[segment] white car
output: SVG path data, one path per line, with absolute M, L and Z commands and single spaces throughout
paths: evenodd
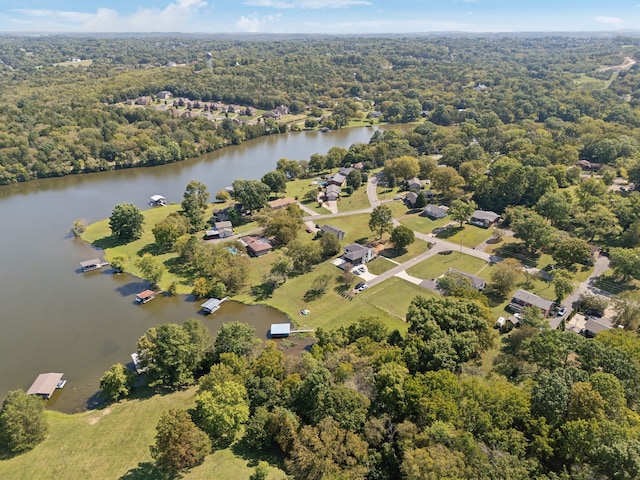
M 364 284 L 359 287 L 357 291 L 360 292 L 361 292 L 369 288 L 369 287 L 366 283 Z
M 557 312 L 557 316 L 560 317 L 564 316 L 567 312 L 567 308 L 565 307 L 561 307 Z

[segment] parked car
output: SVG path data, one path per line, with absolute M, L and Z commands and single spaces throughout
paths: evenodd
M 366 283 L 364 284 L 360 287 L 358 289 L 359 292 L 361 292 L 369 288 L 367 284 Z
M 557 312 L 557 316 L 561 317 L 565 315 L 567 312 L 567 308 L 563 306 Z
M 359 283 L 355 286 L 355 290 L 359 290 L 364 284 L 365 286 L 365 282 L 361 282 Z

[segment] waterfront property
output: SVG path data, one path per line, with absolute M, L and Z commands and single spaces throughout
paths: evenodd
M 156 294 L 153 290 L 148 289 L 141 292 L 136 295 L 136 302 L 139 304 L 143 304 L 148 302 L 155 298 Z
M 218 310 L 222 303 L 229 297 L 224 297 L 226 298 L 220 299 L 212 298 L 208 300 L 201 305 L 201 311 L 205 314 L 210 314 Z
M 46 399 L 49 399 L 55 390 L 63 388 L 67 381 L 62 379 L 63 373 L 43 373 L 45 374 L 40 374 L 27 391 L 27 394 L 38 395 Z
M 137 352 L 132 352 L 131 356 L 136 373 L 140 375 L 146 372 L 148 369 L 147 367 L 143 367 L 138 354 Z
M 93 259 L 81 262 L 80 263 L 81 268 L 83 272 L 87 272 L 100 269 L 101 268 L 109 264 L 108 262 L 104 262 L 99 259 L 95 258 L 96 259 Z

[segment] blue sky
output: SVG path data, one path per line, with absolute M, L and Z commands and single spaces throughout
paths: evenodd
M 412 33 L 454 31 L 478 32 L 565 31 L 607 31 L 640 29 L 640 0 L 626 1 L 620 0 L 398 0 L 125 0 L 0 0 L 0 31 L 97 32 L 166 32 L 239 33 L 243 32 L 355 34 L 362 33 Z

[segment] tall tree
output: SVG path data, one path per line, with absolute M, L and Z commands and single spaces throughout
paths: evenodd
M 509 293 L 516 283 L 516 282 L 522 271 L 522 264 L 517 260 L 510 257 L 495 265 L 491 273 L 490 280 L 490 285 L 493 290 L 503 297 Z
M 158 285 L 166 269 L 164 265 L 160 260 L 160 259 L 154 256 L 149 253 L 145 253 L 142 257 L 138 258 L 135 263 L 140 270 L 144 279 L 154 286 Z
M 411 244 L 415 241 L 415 236 L 413 230 L 408 227 L 403 225 L 399 225 L 392 230 L 391 234 L 390 239 L 394 246 L 395 250 L 401 251 Z
M 209 193 L 205 185 L 197 181 L 193 180 L 189 182 L 183 195 L 183 200 L 181 205 L 184 216 L 187 218 L 191 227 L 192 231 L 198 231 L 204 226 L 205 220 L 205 215 L 207 204 L 209 197 Z
M 144 224 L 144 217 L 139 208 L 132 204 L 118 204 L 113 210 L 109 220 L 109 225 L 113 235 L 123 241 L 128 242 L 138 239 L 142 236 Z
M 114 365 L 101 377 L 99 385 L 100 390 L 99 395 L 104 399 L 110 401 L 117 401 L 128 396 L 131 389 L 135 381 L 135 375 L 131 370 L 122 364 L 119 363 Z
M 252 212 L 260 210 L 267 205 L 271 190 L 269 186 L 257 180 L 241 180 L 236 180 L 232 183 L 233 189 L 231 194 L 232 198 L 243 205 L 244 208 Z
M 369 225 L 370 230 L 378 234 L 379 238 L 382 238 L 383 233 L 392 231 L 393 225 L 393 215 L 391 209 L 385 205 L 381 205 L 374 208 L 370 216 Z
M 6 448 L 9 452 L 18 453 L 32 449 L 46 437 L 48 430 L 48 426 L 45 416 L 45 403 L 40 397 L 26 394 L 23 390 L 15 390 L 9 392 L 4 399 L 0 413 L 0 447 Z
M 271 192 L 276 193 L 283 193 L 286 191 L 286 187 L 287 177 L 283 172 L 278 170 L 274 170 L 266 173 L 261 179 L 261 182 L 269 186 Z
M 211 443 L 207 435 L 195 425 L 186 411 L 178 409 L 170 409 L 163 413 L 157 425 L 155 443 L 150 447 L 151 453 L 159 469 L 174 474 L 180 471 L 194 467 L 203 463 L 206 456 L 211 452 Z
M 233 440 L 241 427 L 249 419 L 249 406 L 246 399 L 246 390 L 245 386 L 234 381 L 225 381 L 211 386 L 211 388 L 200 392 L 195 398 L 196 406 L 194 413 L 195 422 L 202 430 L 206 432 L 215 444 L 227 444 Z
M 510 211 L 511 222 L 511 226 L 514 232 L 515 236 L 523 240 L 526 250 L 530 253 L 534 253 L 540 249 L 546 247 L 551 240 L 551 235 L 553 232 L 550 222 L 534 211 L 523 207 L 516 207 Z
M 460 226 L 462 226 L 464 222 L 468 221 L 471 216 L 477 207 L 476 203 L 473 201 L 465 201 L 458 199 L 452 202 L 448 213 L 453 220 L 460 222 Z

